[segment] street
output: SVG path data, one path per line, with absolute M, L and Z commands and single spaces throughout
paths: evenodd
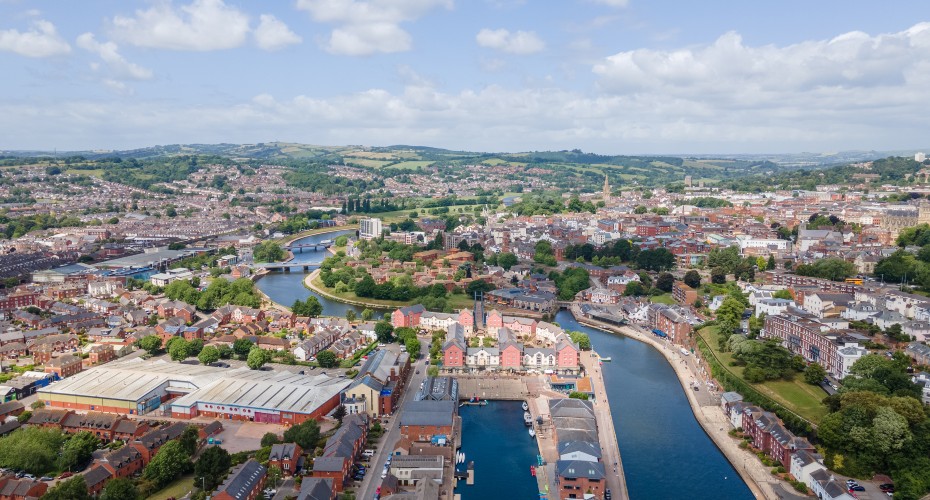
M 426 378 L 426 362 L 429 358 L 429 353 L 427 348 L 429 337 L 421 336 L 421 358 L 411 363 L 411 375 L 400 403 L 394 414 L 389 419 L 388 424 L 382 424 L 385 432 L 378 442 L 375 454 L 370 461 L 370 465 L 363 480 L 357 490 L 356 498 L 360 500 L 373 499 L 377 490 L 381 483 L 381 474 L 388 455 L 392 452 L 392 448 L 399 438 L 398 416 L 407 402 L 412 401 L 421 384 Z

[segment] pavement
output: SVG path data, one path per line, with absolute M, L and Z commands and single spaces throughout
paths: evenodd
M 607 487 L 611 490 L 612 498 L 625 499 L 629 498 L 620 452 L 604 382 L 599 357 L 593 350 L 581 353 L 581 362 L 585 369 L 585 373 L 592 378 L 593 386 L 595 392 L 594 407 L 603 462 L 607 473 Z
M 400 436 L 398 421 L 398 416 L 404 405 L 413 400 L 415 395 L 421 384 L 426 378 L 426 367 L 425 362 L 430 358 L 426 347 L 428 343 L 421 340 L 421 356 L 411 365 L 411 375 L 396 413 L 390 417 L 387 424 L 382 424 L 385 432 L 376 444 L 376 453 L 369 461 L 370 465 L 364 478 L 356 489 L 356 500 L 371 500 L 381 483 L 381 474 L 387 458 L 391 453 Z M 452 498 L 451 487 L 447 493 L 444 498 Z

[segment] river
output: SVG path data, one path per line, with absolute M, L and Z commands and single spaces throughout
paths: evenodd
M 586 332 L 599 354 L 613 360 L 602 365 L 629 492 L 632 500 L 687 497 L 691 500 L 753 498 L 747 486 L 694 418 L 688 401 L 673 369 L 659 352 L 646 344 L 579 324 L 568 311 L 560 311 L 555 319 L 564 329 Z M 475 460 L 477 485 L 459 488 L 465 499 L 500 498 L 501 486 L 507 485 L 507 498 L 538 498 L 535 484 L 528 472 L 536 452 L 519 419 L 515 430 L 511 421 L 522 415 L 502 402 L 493 402 L 487 407 L 463 407 L 463 444 L 468 460 Z M 303 300 L 312 295 L 317 296 L 323 306 L 323 315 L 344 317 L 347 309 L 361 313 L 362 308 L 331 301 L 303 287 L 304 272 L 269 274 L 258 281 L 257 286 L 276 302 L 288 306 L 298 299 Z M 327 256 L 328 252 L 295 253 L 295 262 L 319 263 Z M 310 236 L 298 241 L 305 243 L 313 243 L 355 232 L 350 230 Z
M 662 354 L 647 344 L 579 324 L 569 311 L 560 311 L 555 320 L 562 328 L 587 333 L 595 350 L 603 357 L 612 357 L 612 362 L 603 363 L 602 368 L 629 492 L 631 499 L 672 498 L 686 497 L 691 500 L 708 499 L 752 499 L 753 495 L 736 471 L 695 419 L 684 391 L 674 371 Z
M 286 273 L 282 272 L 273 272 L 257 280 L 256 286 L 276 303 L 290 307 L 297 300 L 304 300 L 311 295 L 316 297 L 323 306 L 323 315 L 328 316 L 345 317 L 347 310 L 354 310 L 359 316 L 364 308 L 329 300 L 306 288 L 303 284 L 306 273 L 295 270 L 295 272 Z M 302 251 L 294 254 L 293 263 L 307 263 L 318 264 L 332 254 L 327 251 Z M 342 230 L 314 235 L 299 239 L 294 243 L 318 243 L 324 240 L 334 239 L 342 235 L 354 235 L 355 230 Z M 376 313 L 383 313 L 389 311 L 374 309 Z

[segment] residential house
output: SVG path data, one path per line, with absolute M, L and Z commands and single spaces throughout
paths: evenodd
M 302 460 L 303 451 L 299 445 L 295 443 L 281 443 L 272 446 L 268 461 L 269 467 L 276 466 L 287 476 L 295 475 L 299 471 Z
M 211 497 L 212 500 L 254 500 L 260 496 L 265 483 L 267 473 L 267 469 L 261 465 L 254 459 L 250 459 L 247 461 L 234 467 L 220 486 L 219 486 Z

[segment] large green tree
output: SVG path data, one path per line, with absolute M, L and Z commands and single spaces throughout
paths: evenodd
M 164 444 L 146 467 L 142 476 L 152 481 L 160 487 L 169 483 L 184 473 L 190 470 L 192 466 L 190 456 L 179 441 L 173 440 Z
M 224 449 L 217 446 L 210 446 L 203 451 L 194 466 L 194 472 L 195 476 L 198 480 L 194 482 L 198 485 L 202 484 L 206 487 L 207 491 L 211 490 L 221 483 L 226 476 L 232 464 L 231 455 Z
M 246 363 L 250 370 L 257 370 L 259 369 L 270 360 L 270 356 L 268 352 L 256 346 L 249 351 Z
M 83 476 L 78 475 L 59 483 L 54 487 L 48 490 L 41 498 L 43 500 L 91 500 L 92 498 L 87 489 L 87 485 Z
M 320 428 L 316 421 L 311 419 L 299 424 L 293 425 L 284 432 L 283 437 L 283 442 L 292 442 L 296 443 L 306 450 L 311 450 L 315 448 L 320 437 Z
M 63 470 L 77 469 L 91 460 L 93 452 L 97 449 L 101 441 L 88 431 L 82 431 L 71 436 L 67 441 L 62 448 L 59 459 L 59 467 Z
M 317 363 L 323 368 L 333 368 L 338 366 L 339 362 L 337 357 L 335 353 L 329 350 L 324 350 L 316 354 Z
M 215 346 L 209 345 L 203 348 L 198 356 L 198 360 L 204 365 L 209 365 L 218 361 L 221 357 L 219 349 Z
M 124 478 L 114 478 L 108 481 L 101 493 L 100 500 L 134 500 L 139 497 L 139 493 L 135 485 L 131 480 Z

